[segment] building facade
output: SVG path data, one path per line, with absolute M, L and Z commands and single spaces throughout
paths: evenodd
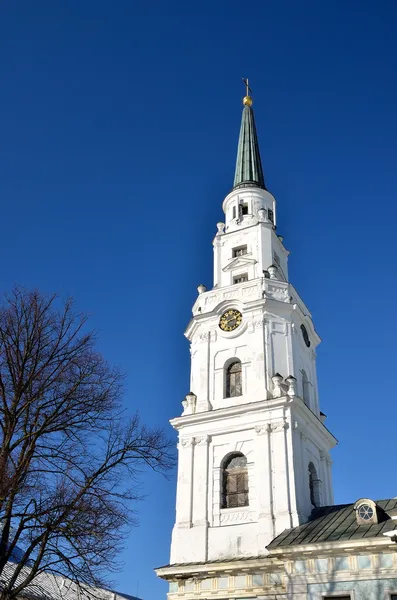
M 316 371 L 316 348 L 320 341 L 309 310 L 288 279 L 288 251 L 276 229 L 277 213 L 276 201 L 265 185 L 251 97 L 245 96 L 233 188 L 223 201 L 224 222 L 218 223 L 214 243 L 214 278 L 212 290 L 200 284 L 191 320 L 185 333 L 190 343 L 191 359 L 190 392 L 183 401 L 183 414 L 170 422 L 179 435 L 176 517 L 172 535 L 170 565 L 157 570 L 158 575 L 170 581 L 169 600 L 216 597 L 224 599 L 269 598 L 319 599 L 334 594 L 343 599 L 352 597 L 341 584 L 361 572 L 360 552 L 350 549 L 341 533 L 337 540 L 328 540 L 319 524 L 340 519 L 333 501 L 330 451 L 337 441 L 324 424 L 325 416 L 320 412 Z M 386 522 L 388 531 L 394 530 L 394 520 L 385 507 L 368 500 L 342 514 L 360 530 Z M 375 547 L 390 547 L 391 567 L 383 566 L 374 549 L 364 548 L 367 568 L 390 574 L 395 567 L 394 542 L 377 531 Z M 376 522 L 358 521 L 360 512 L 371 510 Z M 307 527 L 319 527 L 315 539 L 308 536 Z M 391 589 L 384 587 L 384 597 L 397 588 L 390 578 Z M 315 540 L 316 549 L 309 549 Z

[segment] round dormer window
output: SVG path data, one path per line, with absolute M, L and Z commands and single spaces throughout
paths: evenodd
M 362 498 L 357 501 L 354 506 L 354 510 L 356 511 L 356 519 L 358 525 L 363 525 L 378 524 L 378 511 L 375 502 L 370 499 L 366 498 Z
M 372 521 L 374 516 L 374 511 L 372 507 L 368 504 L 363 504 L 361 505 L 360 505 L 357 512 L 358 512 L 358 516 L 364 521 Z

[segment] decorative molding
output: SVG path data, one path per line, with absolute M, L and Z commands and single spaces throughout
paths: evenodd
M 268 424 L 263 424 L 259 425 L 256 425 L 255 428 L 255 432 L 256 432 L 258 436 L 266 434 L 268 432 L 269 426 Z
M 194 440 L 195 445 L 199 446 L 203 446 L 209 443 L 210 439 L 210 437 L 209 435 L 205 435 L 203 436 L 195 437 Z
M 263 328 L 266 323 L 266 319 L 262 318 L 260 318 L 249 322 L 247 331 L 252 334 L 253 333 L 258 329 L 259 329 Z
M 187 438 L 181 438 L 180 443 L 179 445 L 183 448 L 188 448 L 193 446 L 194 444 L 194 438 L 189 438 L 185 437 Z
M 269 425 L 269 429 L 274 433 L 289 429 L 289 423 L 285 421 L 277 421 L 279 422 L 270 423 Z
M 203 332 L 205 333 L 200 333 L 198 336 L 198 341 L 201 342 L 205 342 L 209 340 L 210 338 L 210 332 Z
M 254 296 L 259 298 L 262 296 L 261 287 L 259 283 L 255 283 L 254 285 L 248 283 L 246 286 L 233 286 L 234 290 L 217 291 L 211 294 L 207 292 L 207 294 L 204 300 L 204 304 L 206 307 L 210 306 L 214 306 L 226 300 L 232 300 L 250 298 Z
M 249 255 L 245 254 L 246 255 L 239 256 L 232 259 L 222 270 L 225 272 L 229 271 L 233 269 L 240 268 L 247 266 L 253 265 L 257 263 L 257 260 L 256 260 Z
M 232 524 L 236 523 L 251 522 L 252 518 L 248 510 L 242 511 L 230 511 L 230 509 L 224 512 L 221 512 L 220 521 L 221 525 Z
M 288 284 L 282 285 L 277 285 L 273 283 L 268 283 L 268 279 L 265 286 L 265 294 L 275 300 L 283 302 L 290 302 L 290 293 L 288 288 Z
M 214 329 L 210 331 L 204 332 L 199 334 L 198 337 L 198 341 L 199 343 L 208 342 L 215 342 L 217 338 L 217 333 Z

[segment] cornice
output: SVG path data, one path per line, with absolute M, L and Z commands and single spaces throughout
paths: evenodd
M 378 548 L 383 551 L 387 548 L 396 551 L 397 549 L 396 544 L 385 538 L 362 538 L 354 540 L 347 540 L 308 544 L 301 544 L 294 546 L 288 546 L 273 548 L 269 549 L 269 556 L 274 557 L 292 558 L 296 559 L 303 555 L 306 556 L 315 554 L 316 559 L 322 553 L 328 556 L 336 555 L 340 555 L 341 551 L 345 554 L 351 553 L 357 550 L 362 551 L 366 550 L 374 552 L 374 548 Z
M 213 562 L 209 561 L 204 563 L 191 563 L 165 566 L 155 569 L 156 574 L 160 577 L 165 578 L 182 578 L 187 576 L 216 574 L 226 572 L 230 573 L 234 571 L 240 571 L 249 572 L 253 570 L 269 571 L 272 572 L 277 569 L 283 569 L 284 564 L 282 560 L 269 554 L 261 557 L 250 557 L 237 559 L 217 561 Z
M 260 401 L 237 405 L 173 418 L 170 422 L 174 429 L 179 430 L 188 426 L 200 425 L 204 423 L 209 423 L 214 424 L 222 420 L 249 414 L 262 413 L 261 417 L 271 423 L 272 419 L 266 414 L 281 408 L 290 410 L 290 414 L 284 413 L 284 418 L 291 421 L 290 426 L 294 430 L 295 412 L 305 421 L 305 425 L 309 427 L 321 437 L 326 439 L 332 446 L 337 444 L 337 439 L 333 435 L 313 412 L 307 408 L 299 397 L 294 397 L 284 396 L 279 398 L 265 399 Z M 258 424 L 262 423 L 258 419 Z

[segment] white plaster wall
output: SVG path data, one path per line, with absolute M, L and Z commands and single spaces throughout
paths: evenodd
M 309 387 L 309 408 L 319 417 L 319 413 L 318 394 L 316 372 L 316 356 L 315 349 L 316 341 L 314 337 L 311 333 L 313 327 L 308 316 L 303 320 L 294 316 L 293 321 L 292 334 L 291 338 L 293 359 L 293 373 L 297 380 L 298 395 L 303 399 L 302 369 L 305 371 L 310 384 Z M 301 332 L 301 324 L 305 325 L 309 333 L 309 337 L 311 340 L 311 346 L 308 348 L 305 344 Z
M 242 274 L 247 274 L 249 280 L 264 276 L 263 272 L 276 262 L 273 255 L 277 254 L 280 264 L 279 275 L 281 280 L 285 281 L 288 276 L 287 258 L 288 254 L 277 236 L 273 227 L 270 223 L 257 223 L 248 226 L 241 224 L 241 228 L 225 234 L 216 236 L 214 240 L 214 287 L 221 287 L 228 286 L 234 284 L 234 278 Z M 233 257 L 233 250 L 242 246 L 247 246 L 247 253 L 239 257 Z
M 322 504 L 332 503 L 329 451 L 335 441 L 318 418 L 319 414 L 315 358 L 315 349 L 320 340 L 315 332 L 308 309 L 288 281 L 288 252 L 263 211 L 272 209 L 276 220 L 274 197 L 266 191 L 250 188 L 231 192 L 223 204 L 227 224 L 219 224 L 214 243 L 214 289 L 207 291 L 200 290 L 186 334 L 191 344 L 191 390 L 196 396 L 196 405 L 171 422 L 179 433 L 179 459 L 175 526 L 172 533 L 171 563 L 203 562 L 240 556 L 258 556 L 266 553 L 266 545 L 279 533 L 306 520 L 312 509 L 310 501 L 308 463 L 313 462 L 321 482 Z M 229 454 L 236 451 L 246 454 L 249 480 L 249 506 L 232 509 L 221 509 L 222 460 Z M 225 369 L 235 357 L 242 362 L 242 396 L 225 398 Z M 297 395 L 274 398 L 272 377 L 278 372 L 285 378 L 292 374 L 297 380 Z M 219 320 L 223 312 L 232 307 L 243 314 L 242 324 L 233 332 L 222 332 L 219 327 Z M 302 368 L 306 371 L 310 385 L 310 410 L 302 403 Z M 265 278 L 263 274 L 274 262 L 275 252 L 281 265 L 275 277 Z M 239 216 L 238 206 L 247 202 L 249 214 L 233 219 L 233 207 Z M 304 322 L 311 340 L 310 348 L 305 347 L 300 328 Z M 233 277 L 246 272 L 250 281 L 233 285 Z M 233 258 L 233 248 L 247 245 L 247 254 Z
M 320 436 L 314 434 L 318 433 L 310 426 L 301 418 L 295 421 L 293 435 L 294 457 L 294 472 L 299 475 L 296 479 L 296 486 L 297 508 L 300 518 L 304 521 L 308 519 L 313 509 L 310 499 L 309 472 L 308 468 L 311 461 L 315 466 L 320 483 L 320 489 L 321 505 L 333 505 L 332 483 L 330 477 L 330 473 L 331 463 L 329 455 L 330 448 Z
M 283 530 L 299 523 L 298 504 L 303 504 L 301 483 L 302 475 L 307 472 L 308 461 L 312 460 L 321 472 L 321 459 L 318 447 L 321 441 L 323 448 L 328 450 L 330 442 L 320 421 L 315 425 L 318 430 L 316 444 L 310 440 L 297 447 L 296 440 L 295 423 L 300 422 L 305 409 L 297 397 L 296 405 L 287 398 L 277 400 L 264 400 L 250 406 L 249 410 L 239 407 L 230 407 L 219 412 L 211 419 L 211 411 L 201 416 L 197 422 L 183 426 L 184 418 L 179 418 L 177 427 L 180 431 L 179 456 L 180 465 L 177 495 L 177 513 L 173 536 L 171 561 L 175 563 L 214 560 L 221 558 L 237 556 L 256 556 L 266 554 L 266 545 Z M 221 463 L 228 454 L 241 451 L 247 457 L 249 486 L 249 506 L 232 509 L 221 509 Z M 307 516 L 308 480 L 306 486 L 306 506 L 302 510 Z M 295 455 L 301 456 L 302 467 Z
M 287 262 L 288 252 L 283 245 L 281 237 L 277 236 L 275 231 L 276 217 L 276 205 L 274 197 L 267 191 L 256 188 L 249 188 L 234 191 L 226 198 L 223 204 L 226 220 L 224 230 L 219 231 L 214 240 L 214 287 L 220 287 L 232 285 L 235 277 L 246 272 L 249 279 L 263 276 L 263 271 L 275 263 L 275 253 L 280 261 L 280 279 L 288 281 L 288 266 Z M 241 246 L 247 246 L 247 254 L 237 259 L 233 257 L 233 249 Z M 247 203 L 249 214 L 245 215 L 239 215 L 238 206 Z M 273 211 L 274 219 L 274 225 L 266 216 L 269 209 Z
M 258 220 L 259 213 L 258 212 L 261 208 L 267 210 L 272 209 L 274 217 L 274 225 L 277 225 L 276 216 L 276 203 L 274 197 L 268 191 L 253 187 L 251 188 L 242 188 L 237 190 L 233 190 L 225 199 L 222 206 L 225 216 L 226 232 L 232 231 L 240 226 L 242 222 L 246 225 L 255 224 Z M 239 215 L 238 204 L 248 204 L 248 214 L 243 216 Z M 235 213 L 235 218 L 232 217 Z M 233 208 L 236 209 L 234 213 Z
M 229 303 L 229 307 L 236 308 L 242 312 L 244 322 L 237 337 L 219 330 L 218 325 L 220 316 L 224 310 L 223 305 L 196 331 L 192 339 L 191 358 L 192 363 L 190 388 L 198 398 L 198 410 L 207 410 L 208 402 L 213 409 L 261 400 L 267 397 L 271 386 L 271 377 L 278 372 L 284 377 L 294 375 L 298 381 L 298 390 L 301 390 L 301 365 L 304 363 L 309 379 L 311 375 L 310 365 L 302 361 L 301 354 L 294 357 L 291 322 L 289 318 L 278 317 L 266 311 L 266 303 L 262 300 L 262 306 L 251 307 L 245 303 L 236 302 Z M 243 395 L 236 398 L 225 398 L 225 370 L 234 357 L 242 362 L 242 371 Z

